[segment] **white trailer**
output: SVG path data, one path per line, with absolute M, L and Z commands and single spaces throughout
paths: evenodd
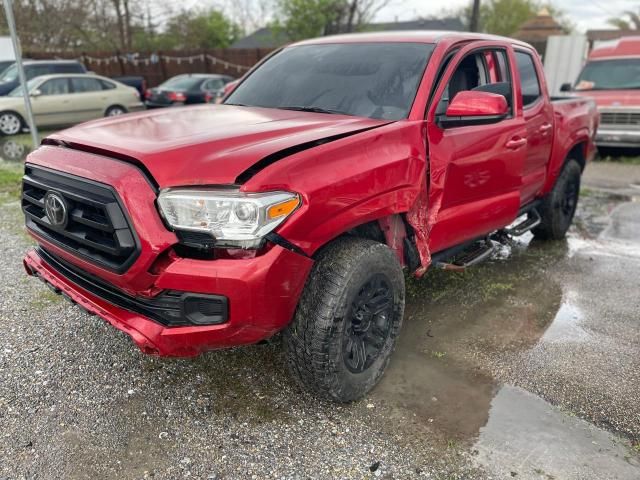
M 13 47 L 12 41 L 10 36 L 0 36 L 0 61 L 15 60 L 15 53 Z

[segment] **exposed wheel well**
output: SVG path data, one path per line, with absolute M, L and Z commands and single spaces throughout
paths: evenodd
M 572 148 L 567 155 L 566 160 L 565 158 L 565 163 L 570 159 L 576 160 L 580 166 L 582 171 L 584 171 L 586 164 L 586 154 L 587 142 L 580 142 L 572 147 Z
M 394 251 L 401 265 L 408 267 L 411 272 L 420 267 L 420 260 L 416 245 L 412 228 L 404 217 L 404 214 L 394 214 L 359 225 L 346 232 L 346 235 L 375 241 L 386 245 Z

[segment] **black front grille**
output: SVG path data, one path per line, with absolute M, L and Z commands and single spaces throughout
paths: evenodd
M 125 272 L 135 260 L 139 252 L 136 236 L 114 190 L 109 186 L 80 177 L 27 164 L 23 181 L 22 207 L 28 228 L 48 241 L 80 257 L 100 266 L 119 273 Z M 45 211 L 45 196 L 55 194 L 63 199 L 66 209 L 66 221 L 58 225 L 53 224 Z
M 614 112 L 601 112 L 601 124 L 620 125 L 627 125 L 636 126 L 640 127 L 640 112 L 632 112 L 616 111 Z

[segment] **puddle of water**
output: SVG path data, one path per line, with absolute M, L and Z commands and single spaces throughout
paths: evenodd
M 592 334 L 583 327 L 584 316 L 578 292 L 566 291 L 551 279 L 548 272 L 577 253 L 596 251 L 609 255 L 621 255 L 619 242 L 599 235 L 607 228 L 610 213 L 615 217 L 618 204 L 605 204 L 606 211 L 587 218 L 601 218 L 585 230 L 575 226 L 567 242 L 539 242 L 527 235 L 499 249 L 493 262 L 456 274 L 432 270 L 422 281 L 407 280 L 408 299 L 403 330 L 387 373 L 372 396 L 389 409 L 389 425 L 407 436 L 431 435 L 448 443 L 475 444 L 478 464 L 500 478 L 516 478 L 565 479 L 640 478 L 640 468 L 633 454 L 612 435 L 553 407 L 538 397 L 518 388 L 500 384 L 491 374 L 520 368 L 521 354 L 544 344 L 567 345 L 589 341 Z M 626 214 L 621 223 L 635 221 Z M 635 214 L 640 220 L 640 204 Z
M 565 249 L 558 245 L 517 243 L 501 249 L 500 258 L 512 256 L 505 261 L 497 261 L 461 274 L 433 271 L 416 285 L 410 281 L 411 297 L 407 304 L 404 326 L 395 353 L 385 376 L 373 395 L 390 407 L 398 418 L 406 418 L 435 430 L 445 440 L 466 441 L 475 437 L 488 418 L 491 402 L 498 388 L 497 383 L 485 368 L 487 359 L 528 349 L 536 345 L 561 308 L 562 294 L 560 286 L 545 279 L 544 268 L 565 255 Z
M 640 206 L 636 201 L 622 204 L 615 208 L 611 215 L 611 220 L 608 226 L 601 234 L 601 238 L 608 239 L 614 239 L 619 241 L 630 242 L 640 247 Z
M 582 342 L 589 339 L 590 334 L 582 328 L 581 323 L 583 316 L 582 311 L 572 303 L 564 302 L 561 306 L 552 322 L 542 337 L 540 342 L 553 343 L 569 343 Z
M 475 462 L 499 478 L 538 479 L 565 479 L 598 480 L 602 479 L 637 480 L 640 476 L 640 465 L 630 454 L 626 446 L 622 444 L 611 434 L 575 417 L 569 416 L 533 394 L 519 388 L 505 385 L 498 392 L 491 404 L 488 423 L 481 429 L 479 438 L 473 448 L 476 453 Z

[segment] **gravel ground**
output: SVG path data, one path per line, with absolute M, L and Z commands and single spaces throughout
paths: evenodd
M 31 243 L 22 231 L 17 202 L 0 198 L 0 286 L 0 479 L 99 478 L 138 479 L 215 478 L 224 479 L 311 478 L 478 479 L 499 478 L 477 464 L 473 445 L 490 414 L 492 401 L 503 384 L 521 387 L 552 403 L 564 416 L 579 416 L 616 434 L 619 441 L 628 447 L 630 460 L 637 455 L 632 444 L 640 440 L 640 348 L 638 299 L 640 256 L 634 243 L 618 238 L 628 225 L 640 224 L 640 212 L 621 209 L 622 198 L 591 194 L 583 200 L 570 241 L 543 245 L 526 238 L 503 248 L 495 260 L 462 274 L 435 272 L 420 281 L 409 280 L 406 323 L 394 359 L 380 386 L 365 400 L 344 407 L 322 402 L 296 388 L 287 375 L 277 338 L 270 344 L 210 353 L 193 360 L 158 359 L 141 354 L 127 337 L 95 317 L 85 315 L 24 274 L 20 259 Z
M 96 317 L 89 317 L 52 294 L 42 284 L 24 275 L 20 258 L 28 247 L 28 240 L 20 230 L 17 203 L 0 207 L 1 278 L 7 280 L 0 285 L 0 442 L 0 478 L 209 478 L 470 478 L 476 476 L 463 449 L 446 448 L 446 439 L 427 431 L 422 439 L 404 438 L 403 431 L 387 421 L 383 409 L 374 402 L 366 401 L 347 406 L 324 403 L 298 390 L 289 379 L 277 343 L 211 353 L 194 360 L 168 360 L 141 355 L 128 338 Z

